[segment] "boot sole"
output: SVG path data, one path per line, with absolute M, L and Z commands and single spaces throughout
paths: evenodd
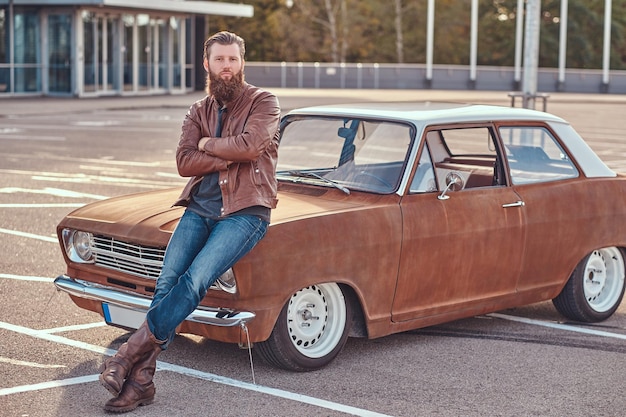
M 154 396 L 153 398 L 145 399 L 142 400 L 127 406 L 119 407 L 105 405 L 104 408 L 107 411 L 115 413 L 123 413 L 131 411 L 135 409 L 140 406 L 144 406 L 152 404 L 154 401 Z

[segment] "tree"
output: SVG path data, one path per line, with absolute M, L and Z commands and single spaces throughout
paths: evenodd
M 517 11 L 517 0 L 495 0 L 493 1 L 482 1 L 479 8 L 479 31 L 478 29 L 479 43 L 477 61 L 478 65 L 514 66 L 515 50 L 516 23 L 518 18 L 524 19 L 523 11 Z
M 321 25 L 327 32 L 330 38 L 330 47 L 331 49 L 330 58 L 332 62 L 339 62 L 339 39 L 338 34 L 337 11 L 340 5 L 344 0 L 335 0 L 334 5 L 332 0 L 324 0 L 321 2 L 309 0 L 297 0 L 293 3 L 298 8 L 315 23 Z
M 291 0 L 292 7 L 287 7 L 286 0 L 243 0 L 254 6 L 255 14 L 253 18 L 211 18 L 209 27 L 212 32 L 223 29 L 234 30 L 247 40 L 247 60 L 263 61 L 421 63 L 426 62 L 426 30 L 427 2 L 423 0 L 396 0 L 392 2 L 377 0 Z M 510 66 L 514 64 L 516 25 L 517 19 L 523 19 L 523 12 L 517 10 L 518 0 L 479 0 L 478 65 Z M 601 68 L 605 0 L 569 0 L 569 15 L 567 37 L 567 68 Z M 469 61 L 471 0 L 435 0 L 435 41 L 434 64 L 450 64 L 467 65 Z M 561 0 L 543 0 L 539 65 L 543 67 L 557 67 L 558 53 L 561 21 L 560 8 Z M 611 32 L 611 69 L 626 69 L 626 0 L 613 0 L 613 12 Z

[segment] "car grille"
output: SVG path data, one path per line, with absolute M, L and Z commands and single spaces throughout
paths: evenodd
M 165 253 L 165 248 L 144 246 L 125 242 L 106 236 L 94 236 L 92 245 L 95 256 L 95 265 L 149 279 L 155 279 L 159 276 L 162 266 Z

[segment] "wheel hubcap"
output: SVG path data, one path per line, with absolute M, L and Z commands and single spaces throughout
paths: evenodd
M 604 312 L 613 308 L 621 296 L 623 285 L 624 287 L 624 261 L 621 252 L 615 246 L 594 251 L 590 256 L 586 264 L 585 269 L 583 287 L 585 297 L 590 307 L 599 312 Z
M 326 300 L 323 293 L 317 291 L 316 287 L 307 287 L 294 294 L 291 301 L 289 309 L 288 317 L 290 317 L 289 327 L 291 339 L 296 346 L 302 348 L 308 348 L 314 344 L 319 340 L 323 333 L 328 317 L 326 313 Z
M 290 300 L 287 313 L 287 324 L 290 338 L 295 348 L 301 353 L 312 358 L 322 357 L 332 351 L 340 341 L 345 327 L 346 319 L 346 308 L 342 292 L 336 284 L 321 284 L 304 288 L 295 293 Z
M 600 295 L 606 283 L 606 266 L 604 258 L 601 253 L 595 251 L 587 264 L 585 284 L 585 291 L 587 299 L 591 301 Z

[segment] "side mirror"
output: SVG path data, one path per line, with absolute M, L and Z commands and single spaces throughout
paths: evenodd
M 463 189 L 464 183 L 463 179 L 459 173 L 455 172 L 449 172 L 446 177 L 446 182 L 447 186 L 443 191 L 438 197 L 439 200 L 445 200 L 451 198 L 447 194 L 448 191 L 458 191 Z

